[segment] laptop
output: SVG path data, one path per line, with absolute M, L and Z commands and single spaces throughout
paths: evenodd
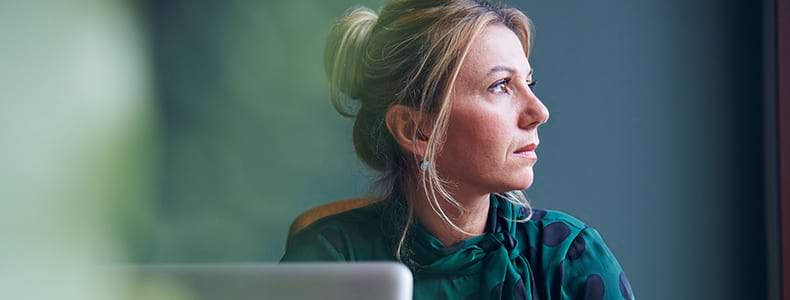
M 306 299 L 337 300 L 370 299 L 397 300 L 412 299 L 413 281 L 411 272 L 402 264 L 391 262 L 377 262 L 373 263 L 318 263 L 246 264 L 192 264 L 144 265 L 133 267 L 133 294 L 141 294 L 140 290 L 155 291 L 168 299 L 175 298 L 187 300 L 240 300 L 283 299 Z

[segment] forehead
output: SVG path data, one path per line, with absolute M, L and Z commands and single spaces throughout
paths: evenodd
M 526 76 L 531 68 L 521 43 L 517 36 L 511 30 L 504 26 L 500 25 L 489 25 L 473 40 L 466 58 L 461 68 L 459 79 L 464 80 L 471 80 L 480 79 L 486 76 L 491 68 L 495 66 L 503 66 L 514 69 L 522 76 Z

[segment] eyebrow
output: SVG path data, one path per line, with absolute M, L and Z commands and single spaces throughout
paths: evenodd
M 502 72 L 516 73 L 516 70 L 512 68 L 505 66 L 501 65 L 497 65 L 497 66 L 492 67 L 486 75 L 487 77 L 493 74 L 493 73 Z M 531 76 L 534 70 L 535 69 L 530 69 L 529 74 L 528 72 L 527 77 Z

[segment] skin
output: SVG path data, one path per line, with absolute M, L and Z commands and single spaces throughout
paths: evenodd
M 530 144 L 539 144 L 538 127 L 548 121 L 549 111 L 535 95 L 529 85 L 533 82 L 531 66 L 516 35 L 506 27 L 492 24 L 473 40 L 471 48 L 462 66 L 452 94 L 452 103 L 445 143 L 434 164 L 441 175 L 456 184 L 448 186 L 448 191 L 465 207 L 463 212 L 440 200 L 444 210 L 459 227 L 474 235 L 482 234 L 487 220 L 490 193 L 526 189 L 532 184 L 534 176 L 533 167 L 537 159 L 535 154 L 518 150 Z M 414 167 L 407 193 L 415 207 L 415 214 L 424 227 L 446 245 L 451 245 L 473 236 L 459 232 L 444 222 L 431 208 L 422 187 L 418 182 L 419 170 Z M 407 106 L 395 105 L 388 112 L 386 121 L 390 131 L 406 153 L 416 154 L 418 158 L 423 157 L 428 137 L 421 137 L 415 141 L 411 138 L 416 128 L 414 116 L 417 112 Z M 431 131 L 423 128 L 422 133 Z

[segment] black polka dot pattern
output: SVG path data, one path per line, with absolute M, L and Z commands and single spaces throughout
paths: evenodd
M 586 243 L 584 239 L 581 235 L 578 235 L 573 241 L 567 253 L 567 257 L 571 260 L 573 260 L 577 259 L 585 252 L 586 248 Z
M 558 245 L 568 238 L 570 234 L 570 228 L 565 223 L 561 222 L 556 222 L 550 224 L 544 228 L 544 239 L 543 241 L 545 245 L 554 247 Z
M 630 284 L 624 272 L 621 272 L 619 278 L 619 285 L 621 294 L 625 300 L 632 300 L 633 298 L 632 290 L 631 289 Z
M 545 210 L 537 209 L 533 209 L 533 213 L 531 219 L 533 221 L 541 221 L 545 216 L 547 212 Z
M 583 299 L 588 300 L 602 300 L 604 296 L 604 284 L 602 278 L 597 274 L 592 274 L 587 278 L 585 286 L 585 293 Z

